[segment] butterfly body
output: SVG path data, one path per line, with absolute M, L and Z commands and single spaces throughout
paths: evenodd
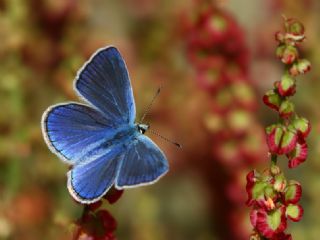
M 87 204 L 98 201 L 113 185 L 118 189 L 130 188 L 154 183 L 168 171 L 169 167 L 165 155 L 151 139 L 143 134 L 149 129 L 149 125 L 141 123 L 135 123 L 135 107 L 132 89 L 126 66 L 118 50 L 112 46 L 98 50 L 82 68 L 77 75 L 74 86 L 77 93 L 85 102 L 85 104 L 75 103 L 63 103 L 48 108 L 42 116 L 42 129 L 44 138 L 50 150 L 66 163 L 70 164 L 72 168 L 68 173 L 68 188 L 71 195 L 79 202 Z

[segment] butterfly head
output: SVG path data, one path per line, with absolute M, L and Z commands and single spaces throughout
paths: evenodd
M 137 124 L 137 128 L 140 133 L 143 134 L 149 129 L 150 125 L 146 124 Z

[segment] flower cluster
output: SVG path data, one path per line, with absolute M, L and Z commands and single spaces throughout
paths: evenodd
M 85 206 L 81 218 L 76 221 L 76 229 L 74 235 L 73 240 L 116 240 L 116 237 L 114 235 L 114 231 L 116 230 L 117 224 L 116 220 L 113 217 L 108 211 L 104 209 L 100 209 L 103 204 L 103 200 L 106 199 L 110 205 L 114 203 L 122 196 L 123 190 L 120 191 L 113 188 L 105 195 L 102 200 L 99 200 L 98 202 Z
M 196 5 L 192 10 L 193 16 L 189 16 L 184 20 L 185 26 L 183 38 L 186 43 L 186 50 L 188 59 L 194 70 L 196 82 L 200 88 L 210 96 L 210 110 L 204 114 L 204 125 L 212 140 L 209 147 L 211 151 L 208 155 L 212 157 L 207 159 L 208 163 L 204 167 L 209 176 L 204 176 L 212 189 L 213 176 L 220 180 L 215 187 L 220 189 L 218 194 L 212 190 L 213 199 L 219 197 L 213 201 L 222 203 L 214 210 L 214 214 L 219 214 L 219 218 L 223 225 L 233 227 L 226 229 L 222 229 L 219 238 L 224 239 L 247 239 L 246 227 L 239 224 L 239 215 L 246 219 L 246 213 L 242 207 L 246 197 L 242 185 L 243 173 L 262 160 L 261 155 L 264 151 L 264 137 L 262 128 L 254 116 L 254 112 L 256 108 L 256 98 L 253 85 L 250 79 L 248 71 L 249 65 L 249 52 L 245 40 L 245 34 L 232 15 L 216 6 L 211 1 L 197 1 Z M 221 176 L 217 177 L 217 168 L 222 169 Z
M 294 104 L 290 101 L 290 97 L 296 93 L 296 81 L 295 77 L 300 74 L 304 74 L 310 70 L 310 61 L 300 58 L 297 46 L 305 39 L 304 30 L 304 26 L 298 21 L 294 19 L 285 19 L 284 32 L 278 32 L 274 35 L 279 45 L 276 50 L 276 55 L 285 65 L 286 70 L 280 80 L 274 83 L 273 89 L 267 91 L 263 98 L 263 102 L 269 107 L 277 112 L 279 116 L 279 122 L 266 128 L 266 138 L 271 158 L 271 167 L 267 169 L 261 174 L 256 171 L 249 172 L 247 176 L 247 184 L 246 188 L 248 195 L 247 205 L 251 207 L 250 220 L 255 230 L 250 239 L 277 239 L 281 240 L 292 239 L 291 234 L 285 234 L 288 219 L 297 222 L 302 218 L 303 213 L 303 209 L 298 203 L 301 197 L 302 189 L 300 184 L 295 181 L 288 181 L 285 177 L 283 173 L 277 165 L 277 160 L 278 156 L 283 155 L 288 159 L 288 168 L 295 168 L 306 160 L 308 151 L 306 140 L 311 128 L 310 123 L 307 119 L 300 116 L 296 113 Z
M 247 176 L 247 184 L 246 189 L 248 193 L 248 198 L 247 205 L 253 207 L 250 214 L 251 223 L 256 231 L 253 235 L 259 234 L 268 239 L 291 239 L 289 235 L 283 234 L 287 226 L 287 218 L 296 222 L 300 220 L 303 214 L 303 209 L 298 203 L 301 197 L 302 189 L 300 184 L 295 181 L 287 181 L 284 175 L 281 171 L 278 166 L 274 165 L 269 169 L 267 169 L 261 174 L 256 171 L 251 171 Z
M 296 93 L 296 81 L 295 77 L 300 74 L 304 74 L 310 70 L 310 63 L 308 60 L 300 58 L 297 46 L 300 43 L 305 39 L 304 31 L 304 27 L 301 23 L 294 19 L 285 19 L 285 32 L 277 32 L 275 36 L 279 44 L 276 50 L 276 55 L 286 66 L 286 71 L 281 78 L 281 80 L 274 83 L 274 88 L 270 90 L 263 96 L 263 100 L 266 105 L 278 112 L 281 119 L 280 123 L 274 124 L 266 128 L 267 140 L 268 146 L 271 154 L 276 155 L 286 155 L 289 160 L 288 164 L 289 168 L 294 168 L 306 160 L 308 150 L 307 145 L 305 140 L 311 129 L 309 121 L 295 113 L 295 109 L 294 104 L 288 99 Z
M 186 24 L 184 36 L 187 42 L 186 46 L 187 50 L 188 59 L 195 71 L 195 77 L 198 85 L 212 97 L 211 106 L 211 112 L 206 115 L 204 119 L 205 124 L 208 129 L 213 135 L 218 137 L 220 141 L 216 141 L 212 151 L 223 163 L 230 166 L 234 166 L 235 164 L 246 165 L 260 160 L 261 147 L 263 139 L 262 134 L 255 134 L 256 139 L 252 139 L 251 131 L 260 133 L 260 128 L 252 114 L 256 108 L 256 100 L 253 86 L 248 74 L 249 58 L 249 53 L 245 41 L 245 34 L 233 17 L 224 10 L 218 8 L 212 4 L 208 4 L 204 1 L 203 6 L 199 6 L 199 11 L 195 10 L 196 14 L 191 20 L 185 22 Z M 253 149 L 252 146 L 256 143 L 257 147 Z
M 204 3 L 204 7 L 199 7 L 200 10 L 195 17 L 193 22 L 186 22 L 186 30 L 187 34 L 186 38 L 187 44 L 187 52 L 189 60 L 197 72 L 196 79 L 200 86 L 212 92 L 216 92 L 229 83 L 243 77 L 243 76 L 247 74 L 249 57 L 248 51 L 244 39 L 244 33 L 232 16 L 226 12 L 219 9 L 212 4 L 207 5 Z

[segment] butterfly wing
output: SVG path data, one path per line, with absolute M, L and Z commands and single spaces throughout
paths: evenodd
M 94 106 L 103 113 L 106 119 L 112 121 L 116 124 L 119 125 L 127 123 L 134 123 L 135 117 L 135 107 L 132 89 L 127 69 L 125 63 L 118 50 L 113 47 L 107 47 L 97 51 L 91 58 L 82 68 L 79 72 L 75 82 L 75 88 L 79 95 L 83 97 L 85 101 L 86 101 Z
M 167 172 L 169 168 L 168 163 L 164 154 L 151 139 L 143 135 L 139 134 L 136 138 L 128 147 L 124 155 L 119 168 L 115 182 L 116 184 L 116 188 L 120 189 L 134 187 L 138 186 L 151 184 L 155 182 Z
M 63 160 L 68 163 L 73 164 L 93 159 L 95 155 L 103 154 L 103 152 L 108 146 L 107 142 L 111 139 L 118 127 L 128 124 L 133 124 L 135 116 L 135 107 L 133 95 L 129 77 L 125 64 L 120 54 L 116 48 L 112 47 L 108 47 L 103 49 L 98 50 L 82 68 L 79 72 L 75 82 L 75 89 L 92 107 L 74 103 L 68 104 L 62 104 L 51 107 L 43 114 L 42 121 L 42 128 L 44 137 L 50 149 Z M 100 146 L 104 144 L 104 148 Z
M 107 142 L 111 140 L 116 133 L 116 130 L 104 116 L 99 111 L 88 106 L 76 103 L 65 103 L 67 104 L 62 104 L 51 107 L 43 114 L 42 125 L 43 134 L 47 144 L 52 152 L 59 156 L 64 161 L 70 164 L 75 164 L 97 158 L 108 148 Z
M 91 161 L 81 164 L 76 165 L 73 169 L 68 172 L 68 187 L 69 191 L 74 198 L 79 202 L 88 204 L 99 200 L 110 188 L 113 185 L 119 163 L 123 157 L 123 146 L 113 146 L 106 151 L 104 155 L 94 160 L 96 161 Z

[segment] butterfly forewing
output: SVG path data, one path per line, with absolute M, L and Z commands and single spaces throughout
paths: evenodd
M 97 155 L 97 151 L 101 151 L 100 146 L 106 141 L 111 140 L 114 135 L 116 130 L 100 112 L 88 106 L 76 103 L 67 103 L 54 106 L 48 109 L 44 114 L 42 123 L 44 136 L 48 145 L 52 151 L 58 155 L 61 159 L 70 164 L 75 164 L 92 159 L 93 159 L 93 155 Z
M 126 66 L 124 61 L 117 49 L 113 47 L 108 48 L 98 51 L 84 66 L 79 72 L 75 83 L 75 87 L 78 93 L 88 102 L 100 110 L 105 117 L 118 124 L 134 123 L 135 117 L 135 107 L 132 89 Z

